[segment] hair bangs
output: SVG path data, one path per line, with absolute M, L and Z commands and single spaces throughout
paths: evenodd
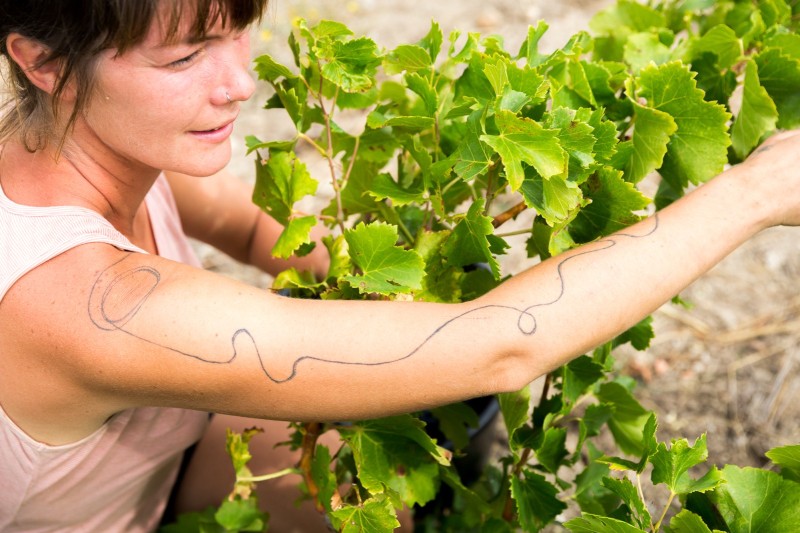
M 185 38 L 194 41 L 203 40 L 212 27 L 220 23 L 224 29 L 242 30 L 260 20 L 268 4 L 268 0 L 117 0 L 116 4 L 115 22 L 107 26 L 111 30 L 101 48 L 115 48 L 119 54 L 142 42 L 153 24 L 161 23 L 166 42 L 180 41 Z

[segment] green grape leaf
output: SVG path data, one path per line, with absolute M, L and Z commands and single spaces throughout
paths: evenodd
M 774 533 L 795 533 L 800 522 L 800 484 L 784 479 L 778 473 L 752 468 L 741 468 L 728 464 L 722 471 L 723 484 L 709 495 L 726 523 L 731 533 L 741 533 L 759 531 Z
M 442 253 L 442 245 L 451 233 L 446 231 L 438 232 L 423 231 L 416 236 L 415 248 L 425 262 L 425 275 L 422 281 L 422 290 L 415 293 L 415 298 L 423 301 L 452 303 L 461 301 L 462 291 L 461 282 L 464 277 L 463 270 L 448 264 Z M 486 273 L 490 278 L 492 274 Z
M 486 144 L 479 139 L 483 133 L 483 111 L 475 111 L 468 118 L 466 124 L 466 128 L 460 144 L 457 150 L 457 161 L 454 167 L 454 172 L 464 180 L 469 180 L 485 172 L 492 164 L 492 155 Z
M 525 94 L 529 99 L 529 105 L 538 105 L 544 102 L 546 99 L 548 87 L 543 76 L 536 70 L 527 65 L 522 67 L 519 66 L 515 63 L 511 62 L 506 65 L 507 77 L 512 90 Z
M 562 56 L 561 60 L 553 60 L 553 67 L 549 73 L 551 88 L 558 88 L 557 92 L 552 95 L 552 104 L 554 108 L 565 107 L 576 109 L 584 107 L 596 107 L 597 103 L 584 61 L 570 58 L 565 60 Z
M 238 476 L 249 476 L 249 470 L 246 470 L 246 465 L 252 458 L 249 449 L 249 441 L 256 435 L 264 431 L 256 427 L 244 430 L 241 434 L 230 430 L 226 430 L 226 450 L 233 463 L 234 470 Z
M 727 148 L 731 143 L 727 133 L 730 116 L 723 106 L 704 100 L 702 91 L 697 89 L 693 73 L 684 65 L 677 61 L 657 67 L 649 67 L 643 70 L 637 81 L 637 96 L 646 99 L 651 107 L 668 114 L 676 121 L 677 129 L 671 137 L 660 173 L 673 186 L 684 188 L 690 183 L 699 184 L 720 173 L 728 161 Z
M 712 533 L 711 529 L 707 526 L 700 516 L 697 515 L 688 510 L 684 509 L 672 518 L 670 522 L 668 531 L 671 533 Z
M 644 32 L 640 33 L 635 33 L 629 36 L 624 46 L 623 56 L 626 63 L 630 65 L 634 73 L 637 73 L 644 68 L 652 64 L 659 65 L 666 63 L 672 59 L 672 51 L 660 41 L 659 35 L 651 32 Z
M 315 450 L 313 461 L 311 467 L 311 476 L 317 486 L 319 492 L 317 498 L 327 512 L 332 512 L 332 499 L 338 488 L 338 486 L 335 473 L 331 469 L 332 458 L 329 450 L 326 446 L 318 445 Z
M 272 282 L 272 289 L 276 290 L 287 289 L 302 289 L 313 290 L 323 288 L 324 284 L 317 281 L 313 273 L 309 271 L 299 271 L 294 268 L 288 268 L 279 273 Z
M 330 261 L 328 271 L 326 276 L 326 280 L 337 279 L 350 273 L 352 265 L 345 241 L 344 236 L 340 235 L 335 237 L 330 235 L 327 235 L 322 238 L 322 241 L 328 251 Z
M 440 26 L 437 22 L 432 21 L 430 30 L 426 36 L 421 39 L 417 44 L 421 46 L 428 52 L 432 62 L 435 62 L 439 55 L 440 54 L 443 42 L 443 33 Z
M 785 55 L 778 49 L 769 49 L 757 55 L 755 59 L 761 84 L 773 100 L 779 113 L 778 127 L 782 129 L 791 129 L 800 125 L 800 60 Z
M 602 455 L 590 441 L 587 445 L 588 457 L 586 468 L 575 477 L 575 499 L 584 513 L 607 515 L 619 506 L 620 499 L 601 484 L 603 478 L 607 477 L 610 473 L 609 466 L 595 460 Z
M 641 533 L 643 530 L 627 523 L 613 518 L 584 513 L 581 517 L 570 520 L 564 524 L 566 528 L 574 533 Z
M 590 22 L 590 29 L 599 34 L 615 34 L 625 27 L 637 32 L 647 31 L 653 28 L 659 28 L 667 26 L 664 14 L 654 9 L 632 0 L 621 0 L 615 5 L 597 13 Z
M 344 24 L 338 21 L 322 20 L 310 30 L 317 39 L 339 39 L 353 35 L 353 32 Z
M 585 73 L 593 94 L 600 105 L 606 105 L 616 103 L 617 99 L 616 93 L 618 89 L 622 87 L 624 81 L 628 76 L 627 67 L 624 63 L 602 61 L 597 63 L 587 62 L 583 63 Z M 602 113 L 602 109 L 597 111 Z
M 481 135 L 480 140 L 492 147 L 500 156 L 504 164 L 508 181 L 514 191 L 519 190 L 525 177 L 523 163 L 532 166 L 542 177 L 547 178 L 565 174 L 567 166 L 567 155 L 560 145 L 557 131 L 545 129 L 542 125 L 534 121 L 516 116 L 508 111 L 500 111 L 496 116 L 496 122 L 499 131 L 499 135 Z
M 424 131 L 433 127 L 436 121 L 433 118 L 425 116 L 394 116 L 396 117 L 387 116 L 377 111 L 372 111 L 367 118 L 367 126 L 372 129 L 378 130 L 387 127 L 391 127 L 412 132 Z
M 344 533 L 385 533 L 400 527 L 394 508 L 390 500 L 384 496 L 380 496 L 364 501 L 360 506 L 347 505 L 330 513 L 331 518 L 337 531 Z
M 526 386 L 517 392 L 503 393 L 497 395 L 501 411 L 509 437 L 509 441 L 513 451 L 516 453 L 520 448 L 514 437 L 516 432 L 525 425 L 529 417 L 531 397 L 530 388 Z
M 426 112 L 428 117 L 433 117 L 437 114 L 439 103 L 439 99 L 438 94 L 435 89 L 431 84 L 430 80 L 417 74 L 407 74 L 405 78 L 408 88 L 420 97 L 425 105 Z
M 545 430 L 541 445 L 537 446 L 534 451 L 541 466 L 551 473 L 556 474 L 560 467 L 563 460 L 568 454 L 566 447 L 567 430 L 563 428 L 550 427 Z
M 645 441 L 648 434 L 645 430 L 652 415 L 633 396 L 627 389 L 618 383 L 613 382 L 603 384 L 598 391 L 597 396 L 600 401 L 614 406 L 614 413 L 607 423 L 617 444 L 623 452 L 640 457 L 646 450 Z
M 784 0 L 761 0 L 758 5 L 765 24 L 768 28 L 777 25 L 781 24 L 783 25 L 788 24 L 792 16 L 792 7 Z
M 775 129 L 778 121 L 778 112 L 774 103 L 767 92 L 760 84 L 757 65 L 752 61 L 747 61 L 745 72 L 744 87 L 741 107 L 732 127 L 731 136 L 733 149 L 738 158 L 744 160 L 767 134 Z
M 303 245 L 311 242 L 310 234 L 317 222 L 316 216 L 311 215 L 303 217 L 290 219 L 277 240 L 272 250 L 272 255 L 277 258 L 288 259 Z
M 432 64 L 432 60 L 428 50 L 418 45 L 399 45 L 388 54 L 384 59 L 384 68 L 387 74 L 398 74 L 404 71 L 410 72 L 414 72 L 431 68 Z
M 462 74 L 455 83 L 455 99 L 473 98 L 479 102 L 484 103 L 489 102 L 494 100 L 495 94 L 491 84 L 487 78 L 484 72 L 486 56 L 475 51 L 473 51 L 468 54 L 469 60 L 468 65 Z M 470 46 L 469 42 L 475 42 L 469 40 L 465 47 Z
M 634 184 L 638 183 L 651 172 L 661 167 L 668 149 L 670 138 L 677 130 L 677 125 L 674 119 L 667 113 L 632 102 L 635 111 L 634 120 L 634 129 L 631 144 L 632 148 L 628 162 L 625 166 L 625 180 Z
M 285 141 L 269 141 L 263 142 L 253 135 L 249 135 L 245 137 L 245 142 L 247 149 L 247 156 L 254 151 L 264 149 L 273 150 L 277 152 L 291 152 L 295 147 L 297 143 L 297 140 Z
M 673 440 L 668 450 L 665 443 L 659 443 L 657 450 L 650 460 L 653 465 L 651 478 L 654 484 L 666 484 L 673 493 L 681 495 L 691 492 L 703 492 L 714 489 L 722 482 L 721 477 L 716 467 L 712 467 L 707 474 L 698 480 L 692 479 L 688 473 L 689 469 L 706 461 L 708 456 L 705 433 L 695 441 L 694 446 L 690 446 L 686 439 Z
M 603 116 L 604 112 L 601 108 L 592 112 L 586 121 L 593 129 L 593 134 L 596 140 L 594 147 L 594 156 L 597 161 L 601 163 L 608 163 L 617 151 L 618 143 L 616 126 L 610 121 Z
M 650 204 L 650 199 L 646 197 L 630 183 L 624 180 L 622 172 L 608 167 L 603 167 L 593 174 L 583 186 L 583 196 L 592 202 L 585 206 L 570 225 L 570 232 L 575 240 L 579 242 L 588 242 L 602 236 L 608 235 L 629 226 L 643 218 L 638 213 Z
M 357 92 L 367 90 L 374 85 L 377 66 L 382 62 L 376 43 L 369 38 L 364 37 L 347 41 L 325 41 L 318 44 L 319 58 L 326 61 L 322 67 L 321 72 L 322 76 L 345 92 Z
M 534 170 L 530 168 L 526 170 L 526 177 L 521 186 L 520 191 L 527 205 L 533 208 L 546 220 L 547 224 L 553 227 L 564 225 L 572 219 L 579 207 L 585 205 L 582 192 L 577 183 L 557 177 L 549 179 L 544 179 Z
M 254 69 L 260 79 L 274 84 L 281 78 L 292 79 L 298 78 L 287 67 L 277 62 L 273 57 L 268 54 L 264 54 L 254 59 Z
M 452 488 L 459 500 L 463 501 L 463 509 L 459 510 L 462 516 L 472 524 L 477 524 L 485 520 L 485 516 L 492 512 L 486 499 L 472 490 L 466 487 L 458 475 L 456 469 L 443 467 L 440 469 L 442 481 Z
M 407 293 L 421 288 L 421 281 L 424 274 L 424 261 L 414 250 L 405 250 L 395 245 L 398 238 L 396 226 L 378 222 L 368 225 L 361 223 L 353 229 L 345 231 L 345 238 L 348 244 L 350 256 L 354 264 L 361 270 L 362 274 L 342 277 L 363 293 L 375 293 L 384 294 Z
M 565 399 L 568 405 L 572 404 L 592 386 L 605 375 L 602 366 L 593 361 L 587 356 L 582 356 L 575 359 L 562 367 L 562 388 Z
M 506 66 L 511 62 L 505 58 L 499 57 L 493 57 L 486 60 L 484 67 L 484 74 L 491 85 L 496 96 L 499 96 L 503 94 L 504 90 L 510 86 Z
M 548 24 L 544 20 L 539 20 L 535 26 L 531 25 L 528 29 L 528 33 L 526 38 L 521 45 L 517 58 L 524 58 L 529 66 L 535 66 L 543 62 L 546 56 L 539 53 L 539 46 L 541 39 L 549 28 Z
M 610 419 L 613 414 L 613 407 L 608 404 L 592 404 L 587 407 L 581 420 L 581 424 L 584 429 L 586 436 L 594 436 L 598 435 L 602 426 Z
M 686 62 L 692 62 L 706 53 L 713 54 L 716 58 L 716 65 L 719 70 L 730 69 L 739 59 L 743 53 L 741 40 L 737 36 L 734 30 L 726 25 L 716 25 L 705 33 L 702 37 L 692 40 L 690 43 L 688 52 L 685 58 Z
M 524 531 L 539 531 L 559 515 L 567 506 L 557 498 L 557 490 L 555 486 L 547 481 L 545 477 L 528 470 L 523 470 L 521 478 L 517 477 L 512 478 L 511 485 L 511 494 L 515 501 L 520 524 Z
M 496 279 L 500 278 L 500 266 L 490 250 L 490 243 L 487 237 L 493 234 L 492 219 L 483 215 L 484 201 L 480 199 L 471 205 L 466 215 L 455 227 L 443 247 L 443 255 L 447 258 L 451 265 L 462 267 L 474 264 L 488 262 Z
M 394 206 L 403 206 L 416 203 L 420 204 L 424 202 L 424 196 L 422 190 L 409 190 L 404 188 L 394 180 L 390 174 L 384 173 L 380 173 L 374 180 L 369 194 L 379 200 L 390 199 Z
M 361 422 L 357 425 L 338 428 L 342 438 L 350 445 L 358 471 L 358 477 L 362 485 L 373 494 L 383 493 L 386 486 L 397 492 L 404 503 L 410 506 L 416 504 L 423 505 L 434 498 L 439 486 L 439 464 L 449 464 L 435 443 L 424 431 L 424 424 L 409 414 L 381 419 Z
M 371 163 L 359 158 L 355 163 L 350 173 L 350 177 L 341 192 L 342 205 L 346 214 L 354 214 L 374 212 L 379 210 L 378 202 L 369 194 L 375 177 L 380 173 L 380 167 L 376 164 Z M 336 204 L 334 199 L 330 207 L 322 213 L 328 216 L 337 217 Z
M 755 3 L 736 2 L 725 14 L 724 22 L 733 29 L 742 40 L 743 48 L 748 49 L 755 38 L 760 37 L 766 28 L 762 15 Z
M 772 462 L 781 467 L 781 475 L 785 478 L 793 481 L 800 482 L 800 445 L 791 445 L 782 447 L 774 448 L 767 452 L 766 455 Z
M 765 39 L 764 45 L 768 48 L 779 48 L 784 54 L 796 59 L 800 59 L 800 36 L 796 33 L 776 33 Z
M 158 532 L 163 533 L 226 533 L 223 527 L 216 522 L 214 515 L 217 510 L 212 506 L 210 506 L 201 512 L 182 513 L 178 515 L 177 522 L 165 525 L 159 527 Z
M 594 135 L 594 128 L 585 121 L 592 117 L 587 114 L 588 110 L 584 108 L 580 113 L 574 110 L 562 107 L 552 110 L 545 119 L 546 126 L 551 129 L 557 129 L 559 141 L 562 147 L 568 153 L 568 179 L 581 184 L 588 175 L 595 162 L 594 153 L 597 139 Z
M 292 152 L 272 151 L 268 161 L 256 160 L 256 180 L 252 201 L 282 225 L 287 226 L 293 213 L 293 207 L 295 203 L 306 196 L 315 194 L 317 189 L 317 181 L 310 176 L 305 164 L 301 161 Z
M 613 340 L 614 348 L 629 342 L 636 350 L 643 351 L 649 348 L 651 342 L 655 335 L 652 316 L 648 316 L 637 324 Z
M 237 497 L 232 500 L 228 500 L 224 501 L 217 511 L 214 516 L 217 523 L 223 527 L 225 531 L 261 532 L 265 530 L 268 519 L 267 515 L 258 509 L 257 500 L 254 498 L 244 500 Z
M 621 479 L 607 477 L 602 480 L 603 486 L 611 491 L 619 497 L 631 511 L 638 527 L 644 530 L 649 530 L 652 524 L 652 519 L 646 505 L 642 500 L 638 491 L 631 481 L 627 478 Z
M 691 68 L 697 74 L 696 78 L 698 87 L 705 92 L 705 99 L 708 101 L 716 101 L 721 104 L 728 105 L 732 95 L 737 88 L 738 84 L 736 73 L 731 70 L 721 71 L 716 64 L 716 56 L 709 53 L 705 53 L 692 61 Z
M 436 417 L 439 422 L 439 426 L 445 437 L 451 441 L 456 450 L 461 450 L 465 448 L 469 445 L 470 440 L 468 428 L 477 428 L 479 424 L 479 418 L 476 412 L 468 405 L 462 402 L 439 407 L 431 409 L 431 413 Z

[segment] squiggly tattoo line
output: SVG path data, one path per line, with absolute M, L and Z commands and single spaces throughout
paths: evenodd
M 513 306 L 487 305 L 475 308 L 455 316 L 437 327 L 417 346 L 406 355 L 383 361 L 345 361 L 308 355 L 298 357 L 292 364 L 290 373 L 281 379 L 267 368 L 267 363 L 250 331 L 244 327 L 232 333 L 231 342 L 233 353 L 228 359 L 215 360 L 209 357 L 185 351 L 138 335 L 126 326 L 137 314 L 161 282 L 161 274 L 152 267 L 142 266 L 127 270 L 105 283 L 106 275 L 128 257 L 122 259 L 108 267 L 99 275 L 92 288 L 88 304 L 89 317 L 97 328 L 104 330 L 121 332 L 140 340 L 188 357 L 210 364 L 230 364 L 238 357 L 237 340 L 242 336 L 247 338 L 253 346 L 263 373 L 273 384 L 287 383 L 296 377 L 300 363 L 304 361 L 314 361 L 331 364 L 357 366 L 380 366 L 401 362 L 414 356 L 442 331 L 450 325 L 480 311 L 493 310 L 506 310 L 518 313 L 517 326 L 523 335 L 532 336 L 537 332 L 537 321 L 532 309 L 553 305 L 563 298 L 566 288 L 563 270 L 566 264 L 580 257 L 610 249 L 617 244 L 616 237 L 640 238 L 651 236 L 658 228 L 659 222 L 657 214 L 652 217 L 655 226 L 643 235 L 617 233 L 613 237 L 597 241 L 602 247 L 576 253 L 560 261 L 556 268 L 559 284 L 559 292 L 552 300 L 534 304 L 522 309 Z

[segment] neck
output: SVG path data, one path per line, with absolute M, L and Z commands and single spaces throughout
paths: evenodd
M 0 181 L 7 196 L 17 203 L 33 206 L 55 206 L 60 205 L 84 207 L 96 211 L 133 242 L 143 242 L 142 231 L 149 231 L 149 224 L 142 225 L 142 218 L 146 219 L 143 200 L 161 171 L 154 169 L 137 167 L 113 158 L 95 157 L 103 150 L 91 150 L 69 138 L 65 144 L 61 153 L 57 155 L 55 143 L 50 143 L 46 149 L 33 153 L 28 152 L 20 143 L 9 142 L 0 154 Z

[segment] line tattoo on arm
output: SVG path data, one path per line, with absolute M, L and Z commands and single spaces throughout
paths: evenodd
M 262 353 L 252 333 L 244 327 L 232 332 L 230 340 L 232 353 L 216 357 L 212 355 L 195 353 L 177 347 L 178 341 L 170 342 L 145 337 L 135 332 L 131 322 L 156 290 L 161 282 L 161 272 L 150 266 L 138 266 L 126 269 L 123 263 L 131 256 L 126 256 L 108 267 L 100 274 L 93 285 L 88 302 L 88 314 L 94 325 L 101 330 L 119 332 L 180 355 L 210 364 L 224 365 L 233 363 L 239 354 L 242 342 L 247 342 L 253 347 L 265 377 L 275 384 L 287 383 L 297 376 L 299 365 L 304 361 L 314 361 L 331 364 L 355 366 L 378 366 L 396 363 L 411 358 L 421 350 L 435 337 L 453 323 L 482 311 L 492 310 L 513 312 L 517 317 L 517 327 L 524 336 L 531 336 L 537 333 L 538 327 L 534 311 L 539 308 L 554 305 L 563 298 L 567 290 L 564 269 L 569 263 L 581 257 L 607 250 L 617 245 L 619 238 L 639 239 L 653 235 L 658 229 L 659 222 L 657 213 L 649 219 L 653 226 L 641 235 L 620 232 L 594 243 L 601 246 L 586 250 L 579 249 L 558 262 L 556 269 L 559 284 L 557 293 L 551 300 L 536 303 L 524 308 L 494 304 L 476 307 L 453 317 L 438 326 L 407 354 L 386 360 L 370 361 L 346 361 L 312 355 L 301 355 L 294 360 L 288 373 L 281 375 L 270 364 L 267 354 Z

